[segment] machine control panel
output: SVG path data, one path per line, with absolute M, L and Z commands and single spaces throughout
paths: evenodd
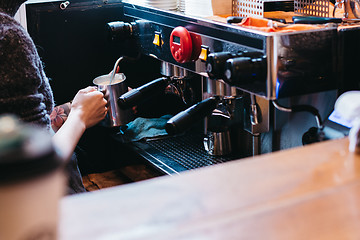
M 201 52 L 201 38 L 199 35 L 190 33 L 186 28 L 179 26 L 175 28 L 174 28 L 170 36 L 170 51 L 175 60 L 180 63 L 184 63 L 197 60 Z
M 184 63 L 190 61 L 192 53 L 192 42 L 190 34 L 185 27 L 176 27 L 172 32 L 170 36 L 170 50 L 172 55 L 176 61 L 180 63 Z

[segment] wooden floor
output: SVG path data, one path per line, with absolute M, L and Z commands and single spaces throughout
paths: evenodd
M 160 176 L 161 174 L 156 172 L 148 166 L 139 164 L 139 165 L 126 166 L 122 168 L 98 173 L 91 173 L 83 176 L 83 182 L 85 187 L 87 191 L 94 191 L 105 188 L 136 182 L 149 179 Z

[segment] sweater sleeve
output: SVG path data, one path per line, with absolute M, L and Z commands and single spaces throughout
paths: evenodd
M 47 78 L 44 72 L 41 61 L 32 40 L 25 30 L 14 20 L 10 17 L 6 15 L 0 15 L 0 105 L 0 114 L 5 113 L 11 113 L 17 115 L 24 121 L 31 122 L 50 128 L 50 114 L 54 105 L 52 92 Z

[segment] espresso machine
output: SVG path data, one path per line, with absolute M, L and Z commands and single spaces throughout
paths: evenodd
M 293 32 L 266 32 L 240 27 L 234 24 L 198 17 L 185 15 L 181 12 L 164 10 L 130 1 L 110 0 L 106 2 L 73 0 L 65 10 L 53 9 L 55 5 L 47 7 L 43 4 L 31 4 L 40 6 L 27 16 L 39 22 L 38 8 L 44 9 L 44 18 L 51 14 L 58 13 L 59 23 L 65 30 L 69 22 L 62 19 L 70 19 L 72 11 L 84 9 L 77 20 L 91 22 L 92 27 L 82 24 L 73 28 L 70 32 L 80 32 L 79 37 L 85 43 L 101 45 L 101 54 L 94 54 L 94 58 L 101 56 L 102 65 L 98 66 L 97 61 L 84 61 L 88 70 L 80 73 L 94 74 L 89 79 L 105 73 L 104 66 L 112 66 L 114 60 L 121 56 L 133 58 L 142 57 L 146 60 L 136 64 L 136 72 L 141 74 L 143 68 L 152 68 L 152 75 L 148 71 L 140 78 L 149 80 L 144 83 L 134 86 L 132 90 L 118 99 L 122 108 L 130 108 L 137 105 L 155 106 L 151 103 L 153 95 L 162 94 L 169 94 L 178 98 L 182 105 L 173 107 L 177 110 L 165 126 L 168 136 L 154 140 L 133 142 L 129 145 L 135 152 L 165 174 L 176 174 L 189 170 L 251 156 L 273 152 L 327 139 L 324 129 L 327 118 L 331 113 L 343 80 L 341 76 L 344 64 L 339 45 L 339 32 L 336 25 L 328 24 L 318 29 Z M 29 29 L 38 45 L 52 44 L 37 40 L 44 28 Z M 44 57 L 50 69 L 51 66 L 56 72 L 63 63 L 56 60 L 54 64 Z M 65 73 L 68 67 L 77 66 L 75 62 L 68 66 L 62 67 L 60 73 Z M 129 74 L 125 72 L 128 80 L 135 80 Z M 96 12 L 91 18 L 89 12 Z M 53 41 L 59 38 L 55 34 Z M 72 49 L 71 54 L 78 52 Z
M 166 173 L 170 174 L 218 163 L 299 146 L 327 139 L 323 131 L 325 121 L 332 111 L 337 95 L 339 83 L 337 28 L 331 24 L 319 29 L 287 33 L 271 33 L 242 28 L 235 25 L 199 18 L 186 16 L 180 13 L 139 5 L 124 0 L 124 16 L 117 21 L 109 22 L 108 27 L 113 40 L 131 38 L 136 44 L 140 53 L 157 59 L 161 64 L 160 72 L 165 82 L 160 91 L 171 88 L 182 98 L 187 107 L 169 120 L 165 127 L 170 136 L 160 140 L 134 143 L 140 154 Z M 150 91 L 154 94 L 159 88 L 155 87 Z M 187 101 L 184 98 L 184 92 L 188 93 Z M 147 83 L 147 88 L 153 83 Z M 129 106 L 139 103 L 135 102 Z

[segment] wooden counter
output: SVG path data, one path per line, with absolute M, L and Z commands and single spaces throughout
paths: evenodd
M 171 177 L 167 176 L 79 195 L 64 198 L 61 204 L 60 240 L 87 239 L 144 239 L 148 240 L 173 239 L 199 239 L 203 240 L 214 239 L 222 240 L 243 239 L 270 239 L 283 240 L 306 239 L 329 240 L 360 239 L 360 157 L 348 152 L 348 139 L 344 138 L 279 152 L 222 164 L 187 172 L 179 176 Z

